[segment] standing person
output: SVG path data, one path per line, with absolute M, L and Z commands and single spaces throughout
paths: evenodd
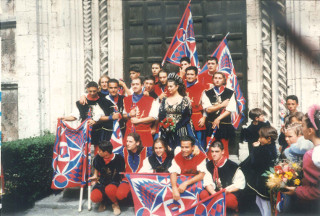
M 145 146 L 152 146 L 153 142 L 153 138 L 151 134 L 151 126 L 153 122 L 158 119 L 159 107 L 159 103 L 149 96 L 144 96 L 142 90 L 142 85 L 143 81 L 141 77 L 133 79 L 131 84 L 134 94 L 124 98 L 124 110 L 123 115 L 125 119 L 127 119 L 125 136 L 124 139 L 125 141 L 128 134 L 134 132 L 138 133 L 140 135 Z
M 239 205 L 240 191 L 244 189 L 246 184 L 245 177 L 243 173 L 237 164 L 228 159 L 224 155 L 224 148 L 222 142 L 216 139 L 210 146 L 209 152 L 212 156 L 213 160 L 207 162 L 206 167 L 208 172 L 206 172 L 203 186 L 206 188 L 200 194 L 200 199 L 202 200 L 208 197 L 218 191 L 226 188 L 226 207 L 231 210 L 235 212 L 239 212 Z
M 168 88 L 169 96 L 163 99 L 160 106 L 159 113 L 159 123 L 166 118 L 172 118 L 175 123 L 175 131 L 167 131 L 162 125 L 160 128 L 161 136 L 170 147 L 171 149 L 175 149 L 180 143 L 180 137 L 188 135 L 195 137 L 194 130 L 191 119 L 192 112 L 191 103 L 189 99 L 186 94 L 185 86 L 182 80 L 177 74 L 171 73 L 168 77 Z
M 142 144 L 141 138 L 138 133 L 131 133 L 127 135 L 126 143 L 126 147 L 123 148 L 123 150 L 122 154 L 124 158 L 125 164 L 125 172 L 128 173 L 138 173 L 141 168 L 145 159 L 146 158 L 151 155 L 150 146 L 149 148 L 145 147 L 143 147 L 143 142 Z M 130 192 L 130 188 L 129 183 L 127 178 L 124 178 L 122 182 L 120 184 L 117 190 L 116 195 L 117 200 L 123 200 L 128 197 L 128 196 Z
M 206 155 L 200 151 L 199 155 L 194 156 L 193 153 L 195 146 L 195 140 L 189 136 L 185 136 L 180 139 L 181 145 L 181 152 L 177 154 L 174 158 L 172 162 L 172 166 L 169 168 L 171 185 L 172 185 L 172 189 L 173 199 L 177 201 L 180 199 L 180 193 L 183 193 L 189 185 L 202 180 L 205 174 L 206 170 L 206 165 L 205 167 L 206 159 Z M 190 179 L 186 181 L 179 185 L 177 185 L 177 174 L 193 174 L 194 176 Z
M 226 156 L 229 157 L 229 149 L 228 151 L 229 140 L 235 138 L 235 130 L 232 124 L 231 119 L 231 113 L 236 111 L 236 102 L 235 98 L 234 91 L 230 89 L 225 87 L 226 83 L 226 78 L 224 72 L 215 72 L 213 77 L 213 81 L 214 87 L 211 89 L 204 92 L 202 96 L 202 105 L 203 109 L 207 112 L 207 133 L 207 140 L 209 140 L 214 130 L 217 126 L 217 130 L 214 136 L 214 139 L 219 139 L 224 145 L 224 151 Z
M 105 210 L 106 199 L 108 198 L 112 203 L 112 207 L 113 209 L 114 215 L 119 215 L 121 212 L 116 196 L 116 192 L 119 185 L 121 181 L 122 177 L 120 173 L 125 171 L 125 165 L 124 158 L 120 155 L 112 153 L 113 149 L 112 144 L 108 141 L 100 141 L 98 153 L 95 157 L 93 161 L 94 172 L 93 176 L 88 179 L 94 183 L 93 189 L 91 193 L 91 200 L 95 203 L 100 203 L 99 211 Z
M 253 149 L 250 155 L 251 168 L 251 172 L 247 180 L 248 181 L 247 186 L 251 189 L 256 193 L 256 203 L 260 210 L 262 216 L 271 216 L 270 194 L 266 185 L 267 177 L 261 175 L 274 166 L 275 160 L 277 157 L 277 152 L 275 142 L 277 138 L 277 130 L 270 126 L 265 126 L 267 127 L 262 127 L 259 131 L 259 140 L 253 144 Z
M 157 94 L 160 101 L 165 97 L 169 96 L 168 95 L 167 81 L 168 77 L 168 73 L 165 71 L 160 71 L 159 74 L 159 80 L 158 84 L 155 85 L 155 90 L 154 90 L 156 94 Z
M 146 77 L 144 81 L 144 95 L 149 96 L 155 99 L 159 98 L 157 97 L 159 96 L 155 93 L 154 88 L 155 90 L 155 78 L 151 75 L 147 77 Z
M 109 116 L 104 116 L 100 119 L 106 122 L 102 128 L 101 127 L 101 132 L 102 140 L 106 140 L 109 141 L 112 135 L 113 131 L 113 121 L 118 120 L 119 120 L 119 124 L 122 135 L 123 137 L 125 133 L 125 123 L 123 118 L 122 117 L 124 106 L 123 99 L 124 101 L 124 96 L 118 94 L 119 86 L 119 81 L 115 79 L 111 79 L 107 82 L 109 94 L 105 97 L 107 102 L 107 113 L 109 113 Z
M 205 86 L 206 89 L 211 89 L 213 87 L 213 83 L 212 82 L 214 73 L 218 71 L 219 66 L 218 63 L 218 59 L 215 57 L 208 57 L 207 59 L 207 63 L 208 71 L 206 72 L 204 72 L 198 75 L 198 80 L 201 84 Z
M 131 83 L 132 81 L 132 80 L 137 78 L 140 77 L 140 68 L 136 66 L 132 66 L 131 68 L 130 66 L 129 72 L 130 76 L 129 76 L 130 78 Z M 128 88 L 124 81 L 120 80 L 119 83 L 120 85 L 123 89 L 125 95 L 128 96 L 133 94 L 133 90 L 131 86 L 131 88 Z
M 249 111 L 249 117 L 252 121 L 249 127 L 245 128 L 241 131 L 241 136 L 244 140 L 248 142 L 248 145 L 249 153 L 252 152 L 254 142 L 258 141 L 259 137 L 259 132 L 260 128 L 267 126 L 270 126 L 270 123 L 267 121 L 265 121 L 265 113 L 262 109 L 258 108 L 255 108 Z
M 174 155 L 174 153 L 170 150 L 169 149 L 168 145 L 160 138 L 159 138 L 154 141 L 154 143 L 152 148 L 153 154 L 145 159 L 144 159 L 142 168 L 138 171 L 141 173 L 161 173 L 168 172 L 168 170 L 171 166 Z
M 157 84 L 159 80 L 159 72 L 161 71 L 162 67 L 160 63 L 156 62 L 154 64 L 153 62 L 151 67 L 152 71 L 152 76 L 153 76 L 155 80 L 155 84 Z
M 197 80 L 198 71 L 197 67 L 193 66 L 189 66 L 186 70 L 186 74 L 187 88 L 186 90 L 187 94 L 190 99 L 192 106 L 192 115 L 191 117 L 192 121 L 195 131 L 196 136 L 203 149 L 207 148 L 206 147 L 206 128 L 205 126 L 206 116 L 203 116 L 203 109 L 200 101 L 201 97 L 202 94 L 204 90 L 204 86 Z
M 104 116 L 109 116 L 110 114 L 107 110 L 107 102 L 105 98 L 104 97 L 100 97 L 98 93 L 98 85 L 96 82 L 92 81 L 87 84 L 87 90 L 88 94 L 86 95 L 87 103 L 87 104 L 82 105 L 79 100 L 76 103 L 77 108 L 70 116 L 66 117 L 59 117 L 64 121 L 73 121 L 78 119 L 82 122 L 86 119 L 87 119 L 89 112 L 90 109 L 92 118 L 88 123 L 92 125 L 91 140 L 92 143 L 95 147 L 95 155 L 98 149 L 98 145 L 101 140 L 101 129 L 104 125 L 106 123 L 100 120 Z
M 185 69 L 190 66 L 191 66 L 191 62 L 189 57 L 182 57 L 180 60 L 180 65 L 179 69 L 178 76 L 181 77 L 184 82 L 186 81 L 186 73 Z
M 284 117 L 285 124 L 288 124 L 292 122 L 289 122 L 289 119 L 290 115 L 294 115 L 297 111 L 298 112 L 297 108 L 299 104 L 298 99 L 298 97 L 294 95 L 288 95 L 286 99 L 286 107 L 289 113 Z M 285 139 L 284 128 L 281 128 L 281 133 L 280 133 L 278 141 L 280 146 L 280 153 L 282 154 L 284 150 L 288 147 L 288 144 Z
M 314 105 L 309 108 L 308 112 L 303 119 L 302 126 L 302 130 L 304 138 L 309 140 L 313 143 L 314 147 L 310 150 L 306 152 L 303 158 L 303 177 L 301 186 L 295 187 L 287 187 L 288 192 L 283 192 L 291 197 L 289 205 L 285 210 L 289 213 L 299 213 L 304 215 L 313 214 L 319 214 L 320 210 L 319 206 L 320 200 L 320 138 L 320 105 Z

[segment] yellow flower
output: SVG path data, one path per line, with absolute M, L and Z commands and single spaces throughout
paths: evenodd
M 297 163 L 292 163 L 292 167 L 294 168 L 298 168 L 298 167 Z
M 285 175 L 288 180 L 292 179 L 293 175 L 293 173 L 289 171 L 290 172 L 286 172 Z
M 295 185 L 300 185 L 300 179 L 295 179 L 294 182 Z

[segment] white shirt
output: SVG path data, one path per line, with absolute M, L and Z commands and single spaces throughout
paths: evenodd
M 143 160 L 143 165 L 139 171 L 137 172 L 140 173 L 153 173 L 153 170 L 148 158 L 150 157 L 148 157 Z
M 226 110 L 232 113 L 232 112 L 236 112 L 237 110 L 236 102 L 235 98 L 235 94 L 233 93 L 228 104 L 226 108 Z M 212 106 L 211 102 L 210 101 L 205 92 L 205 90 L 202 94 L 201 99 L 202 106 L 205 111 L 207 108 Z
M 312 154 L 312 160 L 316 167 L 320 168 L 320 145 L 316 145 L 318 146 L 315 146 Z
M 240 189 L 244 189 L 246 184 L 245 177 L 243 173 L 239 167 L 236 171 L 232 180 L 232 184 L 227 187 L 234 186 L 236 188 Z M 216 187 L 214 181 L 213 183 L 213 178 L 210 172 L 207 170 L 204 177 L 204 182 L 203 186 L 205 187 L 209 185 L 213 185 L 214 189 Z M 223 164 L 221 167 L 222 167 L 225 165 Z

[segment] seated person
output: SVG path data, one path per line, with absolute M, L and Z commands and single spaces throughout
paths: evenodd
M 168 145 L 161 138 L 157 138 L 154 142 L 152 149 L 153 151 L 152 155 L 144 159 L 142 168 L 140 169 L 139 173 L 159 173 L 168 172 L 169 167 L 171 166 L 174 155 L 172 151 L 170 151 Z
M 237 164 L 228 159 L 224 154 L 224 147 L 221 141 L 217 140 L 211 144 L 209 151 L 213 159 L 206 164 L 207 171 L 204 178 L 204 185 L 205 189 L 200 194 L 200 199 L 202 200 L 208 197 L 218 191 L 222 189 L 226 189 L 226 205 L 228 209 L 232 209 L 233 211 L 238 212 L 238 208 L 239 192 L 245 188 L 245 177 L 243 173 Z
M 198 155 L 194 155 L 193 152 L 195 148 L 195 141 L 192 137 L 188 136 L 183 136 L 180 140 L 181 148 L 181 152 L 175 156 L 171 166 L 169 169 L 170 179 L 172 186 L 173 199 L 177 201 L 180 199 L 180 193 L 184 192 L 188 186 L 203 179 L 206 169 L 205 165 L 206 161 L 206 155 L 200 151 Z M 177 183 L 177 174 L 195 174 L 192 178 L 184 182 L 178 186 Z
M 95 203 L 100 203 L 99 211 L 105 210 L 105 203 L 108 198 L 112 202 L 112 206 L 114 215 L 118 215 L 121 213 L 117 198 L 116 197 L 116 192 L 122 178 L 119 172 L 124 172 L 125 168 L 124 158 L 120 155 L 112 153 L 113 149 L 111 142 L 107 141 L 101 141 L 99 145 L 98 153 L 95 157 L 93 161 L 93 167 L 95 168 L 93 176 L 88 179 L 93 181 L 94 185 L 93 189 L 91 193 L 91 200 Z
M 142 166 L 142 163 L 145 159 L 146 158 L 151 155 L 151 147 L 143 147 L 143 145 L 139 134 L 137 133 L 130 133 L 127 137 L 126 147 L 124 147 L 122 153 L 121 153 L 124 158 L 125 164 L 125 172 L 128 173 L 138 173 Z M 127 178 L 124 178 L 122 182 L 120 184 L 117 190 L 116 195 L 117 200 L 123 200 L 128 197 L 128 196 L 130 192 L 130 188 L 129 183 Z

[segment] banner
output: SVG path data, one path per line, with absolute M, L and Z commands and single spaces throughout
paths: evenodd
M 190 58 L 191 64 L 193 66 L 195 66 L 199 68 L 199 62 L 197 53 L 196 48 L 196 42 L 194 32 L 192 16 L 190 3 L 189 2 L 180 22 L 174 35 L 172 39 L 171 43 L 163 60 L 162 65 L 163 65 L 165 61 L 167 61 L 178 66 L 180 66 L 180 60 L 181 58 L 186 56 Z
M 54 172 L 53 177 L 51 188 L 54 189 L 60 189 L 72 187 L 83 186 L 86 184 L 89 171 L 90 173 L 90 158 L 91 136 L 91 126 L 88 125 L 88 119 L 82 122 L 82 124 L 76 129 L 72 128 L 60 119 L 58 121 L 57 129 L 56 138 L 53 151 L 53 160 L 52 164 Z
M 245 102 L 246 102 L 239 85 L 234 67 L 232 60 L 232 58 L 228 47 L 226 38 L 224 38 L 221 42 L 218 47 L 211 56 L 214 56 L 218 59 L 219 71 L 225 73 L 227 81 L 227 87 L 233 89 L 235 92 L 236 99 L 237 105 L 237 111 L 232 113 L 231 114 L 233 128 L 237 129 L 244 118 Z M 206 72 L 208 70 L 207 66 L 207 62 L 202 68 L 200 73 Z
M 202 181 L 193 184 L 188 186 L 185 192 L 180 194 L 181 199 L 178 201 L 173 200 L 172 190 L 169 173 L 157 174 L 151 174 L 129 173 L 125 174 L 129 181 L 132 195 L 134 203 L 135 211 L 136 216 L 161 215 L 175 215 L 187 210 L 192 206 L 199 202 L 199 193 L 203 190 Z M 184 182 L 193 177 L 194 176 L 190 176 L 180 175 L 177 180 L 178 185 Z

